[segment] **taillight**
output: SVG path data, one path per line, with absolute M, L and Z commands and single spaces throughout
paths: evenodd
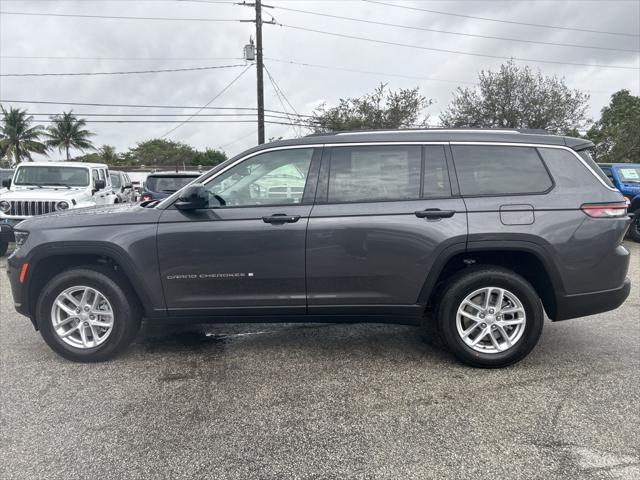
M 142 195 L 142 201 L 147 201 L 152 199 L 152 198 L 150 194 L 145 193 L 145 194 Z
M 627 212 L 627 205 L 625 201 L 617 203 L 585 204 L 581 206 L 581 210 L 590 217 L 597 218 L 617 218 L 626 216 Z

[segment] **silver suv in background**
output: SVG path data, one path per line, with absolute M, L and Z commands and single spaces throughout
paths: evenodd
M 110 175 L 111 182 L 116 198 L 115 203 L 122 203 L 135 202 L 137 199 L 137 195 L 131 180 L 126 172 L 120 171 L 115 171 L 111 170 Z
M 102 361 L 113 357 L 132 341 L 142 321 L 180 323 L 268 321 L 434 323 L 446 347 L 460 360 L 474 366 L 501 367 L 521 360 L 534 348 L 542 332 L 545 312 L 553 322 L 612 310 L 621 305 L 630 293 L 629 252 L 622 243 L 630 222 L 622 194 L 615 189 L 585 151 L 593 146 L 588 140 L 514 130 L 414 130 L 347 132 L 282 141 L 255 147 L 218 166 L 164 200 L 110 209 L 95 209 L 29 219 L 18 225 L 19 247 L 7 262 L 16 310 L 29 317 L 50 347 L 64 357 L 76 361 Z

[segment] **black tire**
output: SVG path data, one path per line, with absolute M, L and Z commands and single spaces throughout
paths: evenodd
M 112 270 L 105 266 L 91 265 L 71 269 L 58 274 L 45 285 L 38 299 L 36 306 L 36 319 L 39 330 L 46 343 L 59 355 L 69 360 L 77 362 L 100 362 L 112 359 L 124 350 L 134 339 L 140 327 L 141 321 L 141 313 L 136 299 L 127 284 L 126 279 L 120 277 Z M 99 291 L 107 298 L 113 309 L 113 326 L 110 335 L 102 344 L 92 348 L 77 348 L 64 342 L 55 331 L 51 319 L 51 311 L 53 303 L 59 294 L 70 287 L 79 285 L 91 287 Z
M 544 320 L 544 314 L 541 301 L 537 293 L 530 283 L 522 277 L 509 270 L 498 267 L 488 266 L 477 266 L 468 268 L 453 277 L 442 291 L 441 300 L 437 307 L 437 324 L 441 339 L 445 345 L 460 361 L 471 366 L 485 368 L 496 368 L 508 366 L 521 360 L 534 348 L 538 341 L 542 332 Z M 485 353 L 474 350 L 464 342 L 457 330 L 456 322 L 458 307 L 466 297 L 477 290 L 486 287 L 497 287 L 505 289 L 514 294 L 521 301 L 526 317 L 526 321 L 522 335 L 518 341 L 510 348 L 504 351 L 495 353 Z
M 629 228 L 629 237 L 636 242 L 640 242 L 640 211 L 637 211 L 633 220 Z
M 8 250 L 9 242 L 2 240 L 0 240 L 0 256 L 4 256 Z

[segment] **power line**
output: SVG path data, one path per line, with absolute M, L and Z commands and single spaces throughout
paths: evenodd
M 469 37 L 506 41 L 555 46 L 612 51 L 629 52 L 637 53 L 640 50 L 634 49 L 623 49 L 597 46 L 550 42 L 493 36 L 476 34 L 465 33 L 436 29 L 376 21 L 359 18 L 349 17 L 286 7 L 277 6 L 278 9 L 288 11 L 338 19 L 376 25 L 422 31 Z
M 55 76 L 96 76 L 119 75 L 139 74 L 160 73 L 170 73 L 192 71 L 200 71 L 227 68 L 242 67 L 247 65 L 245 64 L 235 64 L 231 65 L 212 66 L 170 69 L 149 70 L 129 71 L 101 72 L 79 72 L 57 73 L 18 73 L 0 74 L 0 77 L 32 77 Z
M 243 22 L 249 20 L 239 19 L 226 19 L 204 18 L 187 18 L 165 17 L 150 17 L 128 16 L 93 15 L 85 14 L 67 14 L 43 12 L 27 12 L 5 11 L 0 11 L 0 15 L 38 16 L 64 17 L 73 18 L 109 19 L 122 20 L 139 20 L 162 21 L 182 21 L 205 22 Z
M 247 137 L 255 135 L 257 133 L 257 129 L 256 129 L 234 140 L 218 147 L 221 149 L 223 149 L 242 140 Z
M 101 61 L 105 60 L 114 61 L 202 61 L 225 60 L 244 60 L 244 58 L 238 57 L 100 57 L 78 56 L 27 56 L 5 55 L 0 55 L 0 59 L 18 59 L 41 60 L 97 60 Z
M 79 117 L 190 117 L 194 116 L 199 117 L 255 117 L 255 113 L 225 113 L 205 114 L 201 113 L 196 115 L 192 114 L 142 114 L 120 113 L 86 113 L 74 112 L 74 116 Z M 53 116 L 60 115 L 65 112 L 60 112 L 56 113 L 29 113 L 30 116 Z M 270 114 L 266 115 L 274 118 L 285 119 L 293 115 L 283 111 L 282 116 L 280 115 Z
M 311 63 L 288 60 L 278 59 L 270 57 L 265 57 L 265 59 L 270 61 L 295 65 L 316 68 L 326 69 L 331 70 L 374 75 L 381 75 L 386 76 L 420 80 L 456 84 L 460 84 L 477 85 L 473 82 L 454 80 L 438 79 L 430 77 L 425 77 L 377 71 L 363 70 Z
M 297 30 L 322 34 L 342 38 L 347 38 L 375 43 L 416 49 L 431 51 L 469 56 L 529 62 L 538 63 L 554 64 L 572 66 L 577 66 L 631 70 L 639 70 L 639 67 L 631 67 L 616 65 L 591 64 L 533 59 L 518 57 L 509 57 L 486 54 L 474 53 L 462 51 L 429 47 L 418 45 L 387 41 L 385 40 L 362 37 L 347 34 L 343 34 L 297 26 L 282 24 L 278 24 L 283 27 Z
M 554 29 L 592 33 L 613 35 L 635 37 L 639 37 L 640 35 L 621 32 L 614 32 L 563 26 L 539 24 L 526 22 L 522 22 L 498 19 L 446 12 L 403 5 L 389 3 L 376 0 L 362 0 L 364 2 L 417 11 L 421 11 L 431 13 L 464 18 L 518 25 Z
M 175 121 L 169 120 L 87 120 L 86 123 L 117 124 L 155 124 L 176 123 Z M 187 123 L 205 124 L 212 123 L 255 123 L 255 120 L 186 120 L 179 125 L 181 126 Z M 308 123 L 299 123 L 283 122 L 272 120 L 265 120 L 265 123 L 271 124 L 284 125 L 308 126 Z M 51 123 L 55 120 L 38 120 L 42 123 Z M 166 134 L 161 137 L 164 138 Z
M 238 80 L 249 70 L 252 65 L 249 65 L 238 75 L 228 84 L 209 101 L 202 107 L 195 112 L 192 116 L 178 124 L 163 135 L 162 134 L 162 138 L 164 138 L 194 118 L 198 114 L 201 112 L 223 94 Z
M 134 104 L 93 103 L 72 102 L 50 101 L 16 100 L 0 99 L 0 103 L 29 104 L 63 105 L 72 106 L 116 107 L 123 108 L 143 108 L 178 109 L 185 110 L 190 109 L 213 110 L 227 110 L 254 111 L 258 109 L 255 107 L 218 107 L 208 106 L 204 108 L 199 106 L 156 105 Z M 287 113 L 281 111 L 265 109 L 265 112 L 278 113 Z M 301 114 L 300 117 L 309 117 L 311 116 Z
M 271 84 L 281 105 L 283 110 L 287 111 L 285 104 L 286 102 L 297 116 L 297 112 L 288 100 L 284 94 L 275 81 L 275 80 L 268 69 L 265 64 L 264 67 Z M 299 135 L 300 133 L 298 129 L 297 133 L 294 128 L 294 132 Z

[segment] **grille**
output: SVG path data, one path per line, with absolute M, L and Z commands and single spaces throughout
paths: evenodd
M 29 216 L 40 215 L 53 212 L 57 209 L 55 207 L 56 203 L 55 201 L 10 201 L 10 209 L 8 213 L 9 216 Z

